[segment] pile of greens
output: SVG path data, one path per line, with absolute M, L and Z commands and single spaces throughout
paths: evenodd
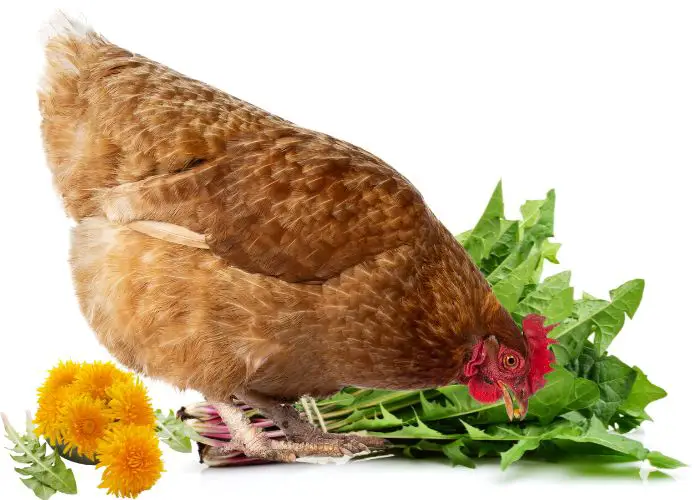
M 640 304 L 644 288 L 643 279 L 631 280 L 612 290 L 608 301 L 585 294 L 575 300 L 569 270 L 541 279 L 544 261 L 557 264 L 559 244 L 549 241 L 553 234 L 555 195 L 551 190 L 544 199 L 527 201 L 521 208 L 522 220 L 506 220 L 504 213 L 502 189 L 499 183 L 476 227 L 456 236 L 487 278 L 498 298 L 518 322 L 531 313 L 546 316 L 548 323 L 560 323 L 549 335 L 559 342 L 553 346 L 557 361 L 554 371 L 546 376 L 547 385 L 531 398 L 526 421 L 509 423 L 502 402 L 482 405 L 471 398 L 465 385 L 456 385 L 421 391 L 394 391 L 348 388 L 325 400 L 303 400 L 303 410 L 321 427 L 331 432 L 362 431 L 385 438 L 407 456 L 445 455 L 455 464 L 473 467 L 475 458 L 499 455 L 503 470 L 526 455 L 550 458 L 577 455 L 612 455 L 615 460 L 648 461 L 657 468 L 675 468 L 684 464 L 658 452 L 648 450 L 639 442 L 624 435 L 650 418 L 645 410 L 648 404 L 665 396 L 665 391 L 651 383 L 643 372 L 608 354 L 607 350 L 624 324 L 626 317 L 632 318 Z M 195 405 L 186 411 L 197 419 L 188 420 L 203 437 L 203 441 L 212 444 L 211 438 L 222 437 L 208 408 Z M 282 434 L 269 422 L 267 430 L 272 438 Z M 249 417 L 263 419 L 255 410 L 248 410 Z M 223 461 L 211 465 L 236 464 L 234 456 L 229 462 Z

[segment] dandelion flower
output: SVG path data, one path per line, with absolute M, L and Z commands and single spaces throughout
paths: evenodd
M 61 440 L 61 436 L 63 431 L 63 420 L 61 414 L 63 406 L 68 399 L 69 387 L 64 386 L 41 395 L 38 401 L 38 407 L 34 421 L 36 427 L 34 431 L 37 436 L 44 436 L 51 445 Z
M 130 424 L 146 426 L 154 428 L 156 424 L 155 415 L 145 388 L 143 384 L 139 379 L 132 382 L 122 382 L 114 384 L 107 390 L 107 395 L 110 399 L 107 413 L 113 421 L 115 420 L 122 424 Z
M 43 385 L 37 390 L 40 398 L 47 395 L 51 395 L 55 391 L 63 387 L 71 385 L 75 380 L 78 374 L 82 368 L 82 364 L 71 361 L 64 362 L 59 362 L 59 364 L 49 371 L 49 373 Z
M 97 362 L 86 364 L 78 374 L 74 383 L 75 387 L 83 394 L 88 395 L 95 400 L 108 400 L 107 391 L 114 383 L 121 382 L 127 382 L 132 380 L 132 376 L 120 370 L 111 362 Z
M 105 407 L 103 402 L 84 395 L 77 394 L 67 400 L 61 410 L 61 430 L 63 440 L 67 447 L 67 451 L 77 450 L 77 452 L 89 458 L 94 459 L 99 439 L 103 437 L 111 420 L 105 413 Z
M 97 467 L 105 467 L 99 487 L 107 489 L 109 494 L 113 494 L 119 497 L 125 497 L 134 498 L 144 491 L 151 488 L 157 481 L 164 470 L 158 440 L 153 429 L 145 426 L 125 425 L 118 425 L 113 427 L 107 435 L 99 442 L 98 453 L 100 462 Z

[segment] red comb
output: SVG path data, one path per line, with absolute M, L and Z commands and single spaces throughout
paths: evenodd
M 552 371 L 552 365 L 555 361 L 554 355 L 549 348 L 550 344 L 556 343 L 556 340 L 548 338 L 547 334 L 557 326 L 557 324 L 546 326 L 544 324 L 546 318 L 535 314 L 530 314 L 523 319 L 523 332 L 527 341 L 530 363 L 530 370 L 528 374 L 527 384 L 530 395 L 534 393 L 545 385 L 545 380 L 544 375 Z

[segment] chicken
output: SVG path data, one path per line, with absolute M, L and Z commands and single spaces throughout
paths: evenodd
M 78 22 L 59 14 L 49 25 L 46 41 L 46 69 L 39 93 L 43 136 L 49 168 L 68 215 L 74 220 L 70 262 L 80 308 L 102 344 L 126 367 L 182 389 L 195 389 L 215 404 L 234 437 L 231 446 L 253 457 L 286 462 L 307 455 L 339 456 L 383 445 L 374 437 L 322 433 L 302 418 L 292 405 L 300 395 L 326 396 L 346 386 L 398 389 L 428 388 L 456 382 L 466 383 L 475 399 L 492 402 L 504 397 L 509 417 L 524 416 L 529 396 L 540 387 L 552 361 L 542 317 L 526 319 L 523 333 L 500 303 L 462 247 L 429 210 L 416 188 L 383 161 L 354 145 L 298 126 L 139 55 L 120 48 Z M 234 397 L 260 409 L 283 429 L 288 440 L 271 442 L 249 425 L 244 414 L 230 403 Z

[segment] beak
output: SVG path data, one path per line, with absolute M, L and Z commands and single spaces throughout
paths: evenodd
M 528 406 L 528 399 L 523 390 L 521 393 L 516 395 L 516 399 L 518 404 L 517 408 L 514 407 L 511 391 L 506 384 L 498 380 L 498 384 L 502 391 L 506 412 L 510 421 L 513 421 L 514 418 L 518 418 L 519 420 L 523 420 L 527 414 Z

